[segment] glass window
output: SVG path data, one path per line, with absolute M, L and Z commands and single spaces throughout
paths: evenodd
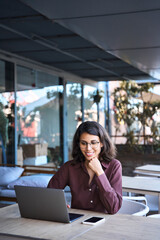
M 3 61 L 0 61 L 0 127 L 1 143 L 5 150 L 5 156 L 3 155 L 2 157 L 2 148 L 0 148 L 0 163 L 4 162 L 5 163 L 9 163 L 14 164 L 15 158 L 14 159 L 15 151 L 15 144 L 14 140 L 15 136 L 15 107 L 14 109 L 15 96 L 13 91 L 14 87 L 14 64 L 12 63 L 7 62 Z
M 5 90 L 5 62 L 0 60 L 0 92 L 4 92 Z
M 68 159 L 70 160 L 73 158 L 71 157 L 72 143 L 73 137 L 76 130 L 76 129 L 82 121 L 81 102 L 81 84 L 77 83 L 68 83 L 66 87 L 67 99 L 67 104 L 68 122 L 68 128 L 67 126 L 68 134 Z
M 104 128 L 105 126 L 105 118 L 106 120 L 105 114 L 107 113 L 107 109 L 105 109 L 106 105 L 105 101 L 106 101 L 105 95 L 106 87 L 106 83 L 103 82 L 99 84 L 98 89 L 100 97 L 100 101 L 98 105 L 99 113 L 98 112 L 99 116 L 99 122 Z
M 63 91 L 63 86 L 59 85 L 59 79 L 56 77 L 43 72 L 37 71 L 19 66 L 17 68 L 17 107 L 18 139 L 19 145 L 22 145 L 23 149 L 24 163 L 27 164 L 44 164 L 48 162 L 52 162 L 57 165 L 59 165 L 62 163 L 60 135 L 60 110 L 59 105 L 60 95 Z M 39 147 L 36 145 L 41 143 L 40 152 L 34 153 L 33 151 L 33 147 Z M 31 163 L 31 157 L 33 162 Z M 32 146 L 29 144 L 33 144 Z
M 97 115 L 97 105 L 93 100 L 93 96 L 95 93 L 97 89 L 94 87 L 89 86 L 85 85 L 84 88 L 84 121 L 96 121 L 98 120 Z

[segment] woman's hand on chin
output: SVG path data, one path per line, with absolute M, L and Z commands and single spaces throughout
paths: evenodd
M 101 165 L 100 160 L 99 162 L 98 158 L 95 157 L 91 159 L 88 163 L 88 166 L 91 170 L 92 168 L 92 172 L 93 170 L 97 176 L 99 176 L 104 173 L 104 172 Z

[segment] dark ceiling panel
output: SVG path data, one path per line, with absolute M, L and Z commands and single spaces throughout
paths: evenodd
M 87 65 L 86 64 L 86 63 L 79 62 L 73 61 L 69 61 L 71 62 L 63 62 L 59 63 L 61 62 L 57 63 L 55 62 L 51 63 L 50 61 L 50 64 L 56 67 L 64 70 L 67 71 L 81 70 L 82 68 L 82 70 L 88 68 L 86 69 L 91 69 L 89 68 L 93 69 L 93 66 Z
M 65 62 L 73 60 L 73 58 L 67 56 L 61 53 L 57 52 L 53 50 L 46 50 L 46 51 L 30 52 L 20 53 L 20 55 L 37 61 L 41 62 L 46 64 L 47 62 L 50 66 L 50 62 L 59 61 L 64 61 L 62 62 L 67 61 Z
M 14 53 L 18 53 L 17 54 L 22 52 L 26 52 L 37 51 L 45 50 L 46 48 L 41 45 L 36 43 L 36 42 L 30 40 L 22 39 L 19 40 L 15 39 L 10 40 L 12 39 L 8 40 L 1 41 L 0 39 L 0 48 L 4 49 L 2 50 L 10 51 Z M 23 55 L 22 53 L 21 55 Z
M 69 52 L 77 56 L 86 60 L 91 60 L 105 58 L 103 59 L 108 59 L 108 60 L 113 58 L 113 56 L 107 53 L 100 49 L 95 46 L 95 47 L 90 48 L 78 49 L 73 49 L 66 52 Z
M 87 67 L 86 63 L 87 64 L 85 61 L 84 63 L 76 61 L 72 61 L 68 62 L 54 62 L 49 64 L 53 64 L 55 67 L 60 68 L 65 70 L 69 69 L 68 70 L 84 69 L 92 68 L 94 67 L 89 65 L 89 63 Z M 127 66 L 127 67 L 129 66 L 130 68 L 130 65 L 125 63 L 121 64 L 123 63 L 119 60 L 114 61 L 112 58 L 112 60 L 110 59 L 111 60 L 103 59 L 99 59 L 98 61 L 96 60 L 89 61 L 94 64 L 98 65 L 107 69 L 108 68 L 112 68 L 110 67 L 115 68 L 118 66 L 122 69 Z M 112 63 L 113 61 L 113 65 Z M 115 63 L 116 61 L 116 65 Z
M 5 40 L 19 39 L 19 36 L 18 35 L 11 32 L 1 27 L 1 24 L 0 27 L 0 42 L 2 40 L 7 41 Z
M 46 38 L 50 41 L 53 41 L 56 45 L 58 47 L 64 50 L 76 49 L 75 48 L 77 49 L 88 48 L 96 47 L 93 44 L 86 40 L 82 38 L 77 35 L 72 33 L 73 34 L 68 35 L 64 34 L 62 35 L 58 35 L 55 37 L 48 37 Z
M 105 71 L 100 70 L 96 69 L 87 69 L 83 70 L 73 70 L 72 72 L 75 74 L 85 78 L 91 78 L 92 80 L 92 77 L 97 78 L 95 77 L 100 77 L 105 75 L 106 77 L 111 75 L 109 74 L 111 73 L 108 73 Z
M 72 34 L 73 36 L 73 32 L 63 27 L 56 23 L 53 23 L 53 21 L 49 20 L 42 16 L 33 16 L 23 17 L 19 18 L 1 20 L 1 24 L 2 23 L 7 26 L 23 33 L 29 36 L 32 36 L 33 34 L 38 35 L 45 37 L 63 35 L 67 35 Z
M 22 3 L 18 0 L 1 0 L 0 3 L 0 19 L 7 18 L 21 17 L 21 16 L 25 17 L 29 15 L 34 15 L 36 13 L 37 15 L 37 12 L 31 8 L 26 5 Z
M 20 0 L 23 2 L 27 4 L 51 19 L 71 19 L 92 17 L 99 16 L 113 15 L 131 13 L 133 12 L 148 11 L 151 9 L 159 9 L 160 7 L 160 1 L 158 0 L 152 0 L 154 1 L 146 0 L 111 0 L 100 0 L 99 2 L 96 0 L 84 0 L 78 1 L 72 0 L 68 1 L 60 0 L 38 0 L 38 4 L 36 0 Z
M 76 33 L 48 18 L 37 11 L 24 4 L 19 0 L 0 0 L 0 49 L 40 62 L 69 72 L 85 78 L 89 78 L 96 81 L 116 80 L 128 77 L 133 78 L 137 76 L 146 77 L 150 77 L 145 73 L 135 68 L 125 61 L 125 62 L 94 44 Z M 93 29 L 97 25 L 92 25 Z M 119 39 L 114 39 L 114 41 L 119 41 Z

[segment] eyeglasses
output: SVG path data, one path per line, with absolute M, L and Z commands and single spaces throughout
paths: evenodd
M 94 149 L 98 148 L 99 142 L 95 141 L 91 141 L 91 143 L 86 142 L 84 141 L 80 141 L 80 148 L 82 149 L 86 149 L 88 146 L 89 144 L 91 148 Z

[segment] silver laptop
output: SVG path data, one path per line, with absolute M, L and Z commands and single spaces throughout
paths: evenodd
M 16 196 L 21 216 L 22 217 L 43 220 L 61 222 L 65 223 L 69 223 L 83 216 L 82 214 L 70 213 L 68 213 L 68 211 L 65 197 L 64 190 L 60 189 L 44 188 L 38 187 L 20 186 L 16 185 L 15 188 Z

